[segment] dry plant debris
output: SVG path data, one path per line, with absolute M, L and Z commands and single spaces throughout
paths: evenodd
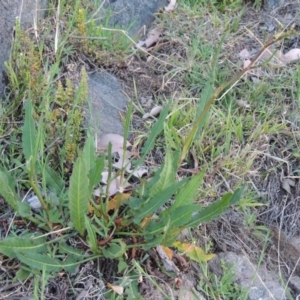
M 111 144 L 111 152 L 113 159 L 118 161 L 112 164 L 112 165 L 116 170 L 120 170 L 124 169 L 128 175 L 132 175 L 139 179 L 148 173 L 148 169 L 145 165 L 138 168 L 131 169 L 131 163 L 130 159 L 134 156 L 132 151 L 124 150 L 124 137 L 120 135 L 116 134 L 105 134 L 99 141 L 98 146 L 98 150 L 100 153 L 107 152 L 110 144 Z M 119 175 L 116 176 L 116 173 L 111 174 L 107 171 L 102 171 L 102 177 L 103 191 L 105 191 L 105 188 L 108 184 L 109 174 L 114 179 L 109 181 L 109 196 L 115 195 L 117 193 L 124 193 L 122 192 L 132 185 L 123 176 Z M 94 192 L 94 196 L 100 197 L 101 195 L 105 196 L 105 192 L 101 193 L 100 189 L 98 187 Z M 126 145 L 127 149 L 132 148 L 131 142 L 126 141 Z
M 156 28 L 152 29 L 148 32 L 146 40 L 138 42 L 136 45 L 139 49 L 141 49 L 145 51 L 148 51 L 154 44 L 158 42 L 160 37 L 163 32 L 163 29 L 159 28 Z

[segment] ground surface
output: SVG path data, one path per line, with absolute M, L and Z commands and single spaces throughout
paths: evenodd
M 215 253 L 231 251 L 246 254 L 255 263 L 262 258 L 270 270 L 276 270 L 280 264 L 283 277 L 286 282 L 291 274 L 297 275 L 297 252 L 279 258 L 278 239 L 284 235 L 287 240 L 300 235 L 299 137 L 299 71 L 296 64 L 282 67 L 264 66 L 262 77 L 249 75 L 230 89 L 229 93 L 216 102 L 205 127 L 206 131 L 195 144 L 188 159 L 178 175 L 183 177 L 197 172 L 205 167 L 207 171 L 203 188 L 198 199 L 205 205 L 229 190 L 233 190 L 241 183 L 247 183 L 245 200 L 240 208 L 232 209 L 217 220 L 201 226 L 193 231 L 193 237 L 197 244 Z M 212 67 L 211 54 L 222 37 L 225 24 L 231 24 L 232 28 L 221 47 L 217 63 L 217 75 L 213 83 L 215 87 L 227 80 L 242 69 L 243 62 L 238 54 L 246 47 L 252 56 L 259 51 L 268 38 L 282 31 L 292 29 L 299 30 L 299 3 L 292 2 L 270 12 L 245 7 L 244 12 L 236 11 L 222 13 L 209 10 L 194 13 L 180 5 L 174 13 L 169 15 L 159 14 L 152 27 L 162 26 L 164 31 L 159 40 L 150 51 L 150 55 L 140 52 L 127 56 L 123 63 L 113 62 L 103 67 L 118 78 L 125 92 L 135 103 L 132 125 L 131 141 L 139 140 L 153 122 L 142 118 L 144 112 L 149 112 L 154 105 L 164 105 L 167 99 L 174 103 L 173 114 L 180 112 L 182 116 L 173 127 L 179 132 L 178 136 L 183 137 L 194 117 L 189 117 L 196 109 L 200 95 L 208 78 L 208 69 Z M 44 291 L 45 299 L 106 299 L 105 283 L 117 281 L 117 263 L 111 260 L 99 259 L 83 265 L 73 274 L 61 273 L 58 277 L 49 279 Z M 156 252 L 150 252 L 145 269 L 159 284 L 173 300 L 168 288 L 174 283 L 174 279 L 158 269 Z M 181 268 L 183 281 L 188 289 L 199 289 L 204 295 L 205 289 L 199 276 L 199 268 L 192 264 Z M 33 285 L 30 280 L 24 283 L 11 283 L 0 290 L 9 299 L 31 297 Z M 147 160 L 148 168 L 153 169 L 164 161 L 164 144 L 159 142 Z M 291 49 L 300 47 L 299 35 L 295 34 L 274 46 L 285 53 Z M 148 278 L 138 287 L 146 299 L 160 299 L 153 296 L 153 283 Z M 18 267 L 18 262 L 5 261 L 2 265 L 2 276 L 12 278 Z M 219 295 L 207 294 L 205 299 L 221 299 Z M 75 237 L 74 244 L 81 247 L 84 243 Z M 237 105 L 237 100 L 246 101 L 246 107 Z M 273 241 L 267 234 L 268 230 L 272 231 Z M 0 220 L 6 225 L 6 214 Z M 195 41 L 194 31 L 197 35 L 198 45 Z M 208 276 L 201 265 L 204 276 Z

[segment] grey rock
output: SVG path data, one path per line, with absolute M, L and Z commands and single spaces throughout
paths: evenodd
M 89 113 L 89 119 L 94 132 L 96 132 L 98 141 L 102 135 L 109 133 L 114 133 L 122 135 L 124 132 L 122 123 L 120 119 L 120 113 L 124 115 L 126 113 L 126 109 L 129 99 L 122 92 L 122 88 L 117 79 L 113 76 L 106 72 L 99 73 L 94 73 L 89 75 L 88 84 L 90 104 Z
M 0 3 L 0 69 L 0 97 L 4 96 L 4 91 L 6 83 L 5 78 L 6 78 L 5 73 L 4 62 L 8 60 L 10 51 L 13 34 L 13 30 L 15 23 L 15 19 L 18 17 L 25 28 L 33 25 L 34 21 L 43 16 L 46 10 L 47 6 L 47 0 L 22 0 L 24 1 L 16 0 L 1 0 Z
M 233 266 L 233 271 L 235 275 L 235 282 L 240 286 L 248 290 L 249 290 L 248 299 L 251 300 L 283 300 L 287 299 L 284 289 L 281 285 L 278 278 L 276 274 L 269 271 L 263 266 L 258 267 L 258 266 L 250 262 L 248 258 L 242 255 L 238 255 L 232 252 L 225 252 L 217 255 L 214 259 L 209 262 L 209 267 L 211 271 L 215 274 L 219 276 L 222 274 L 221 259 L 225 262 L 228 267 Z
M 104 8 L 111 11 L 112 13 L 110 20 L 110 26 L 118 26 L 125 30 L 129 30 L 130 35 L 135 35 L 142 27 L 146 25 L 148 27 L 150 23 L 154 20 L 154 14 L 169 3 L 167 0 L 129 0 L 106 0 L 104 4 Z

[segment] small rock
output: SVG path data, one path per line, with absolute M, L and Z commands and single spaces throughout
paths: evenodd
M 228 267 L 233 266 L 233 271 L 235 275 L 235 283 L 244 288 L 245 289 L 249 289 L 248 299 L 251 300 L 283 300 L 287 299 L 284 288 L 280 284 L 280 283 L 276 274 L 269 271 L 263 266 L 258 267 L 258 266 L 251 262 L 250 262 L 248 258 L 242 255 L 238 255 L 232 252 L 219 253 L 214 259 L 209 262 L 209 267 L 211 271 L 215 274 L 219 276 L 222 274 L 221 260 L 225 262 Z

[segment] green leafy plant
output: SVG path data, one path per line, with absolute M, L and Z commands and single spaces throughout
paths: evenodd
M 0 241 L 0 251 L 6 255 L 17 258 L 25 265 L 49 272 L 72 269 L 79 263 L 87 259 L 92 259 L 96 256 L 103 256 L 107 258 L 121 258 L 130 247 L 122 237 L 132 231 L 139 241 L 137 246 L 146 249 L 159 245 L 172 246 L 179 232 L 186 227 L 194 227 L 203 222 L 207 222 L 217 217 L 231 205 L 236 204 L 242 195 L 242 189 L 237 190 L 234 194 L 227 194 L 220 200 L 204 208 L 200 204 L 193 204 L 197 199 L 197 191 L 200 186 L 204 175 L 204 171 L 193 177 L 176 182 L 176 176 L 180 155 L 179 151 L 174 151 L 167 144 L 165 162 L 150 180 L 144 182 L 132 194 L 125 209 L 109 213 L 107 203 L 111 200 L 107 197 L 97 200 L 101 203 L 96 203 L 92 191 L 99 185 L 105 165 L 105 154 L 97 159 L 95 154 L 94 143 L 91 133 L 89 134 L 84 147 L 75 161 L 68 186 L 64 182 L 62 178 L 52 169 L 47 166 L 47 161 L 43 161 L 40 151 L 40 140 L 35 138 L 41 129 L 36 127 L 32 115 L 32 104 L 28 101 L 25 107 L 25 119 L 22 138 L 23 150 L 26 161 L 29 183 L 41 204 L 41 209 L 37 213 L 31 210 L 28 203 L 21 202 L 15 190 L 16 180 L 11 180 L 6 171 L 1 172 L 0 177 L 2 184 L 0 188 L 0 193 L 13 208 L 19 216 L 38 225 L 47 231 L 52 232 L 56 223 L 61 223 L 66 234 L 62 237 L 49 241 L 43 236 L 37 239 L 32 236 L 8 238 Z M 84 259 L 84 255 L 80 258 L 74 249 L 68 246 L 58 248 L 60 255 L 67 255 L 66 260 L 47 256 L 47 243 L 55 244 L 63 241 L 67 242 L 68 236 L 77 232 L 86 240 L 93 255 Z M 164 123 L 168 110 L 167 106 L 153 127 L 142 151 L 142 159 L 152 150 L 155 144 L 155 138 L 163 131 Z M 60 203 L 53 203 L 47 195 L 48 190 L 55 194 Z M 156 212 L 174 197 L 173 203 L 159 214 Z M 44 192 L 39 185 L 39 176 L 44 179 Z M 88 218 L 89 205 L 94 209 L 95 213 Z M 131 115 L 131 108 L 126 119 L 128 125 Z M 141 165 L 144 160 L 138 160 L 135 165 Z M 64 209 L 69 206 L 69 213 Z M 66 204 L 65 197 L 68 199 Z
M 139 273 L 130 272 L 126 258 L 133 249 L 147 250 L 156 246 L 174 247 L 196 261 L 205 261 L 209 258 L 195 246 L 191 252 L 187 245 L 175 240 L 184 228 L 196 228 L 201 224 L 218 218 L 232 205 L 237 205 L 243 196 L 244 187 L 239 183 L 234 187 L 236 191 L 220 195 L 214 195 L 215 202 L 200 203 L 203 190 L 204 178 L 209 172 L 205 166 L 182 179 L 178 175 L 182 170 L 182 164 L 189 161 L 190 150 L 196 145 L 203 142 L 202 137 L 205 133 L 214 101 L 252 69 L 264 50 L 281 38 L 268 42 L 247 67 L 230 80 L 222 77 L 216 67 L 222 44 L 227 36 L 226 32 L 216 49 L 193 42 L 194 55 L 208 60 L 214 50 L 213 60 L 206 74 L 199 79 L 198 74 L 202 69 L 193 62 L 187 76 L 193 91 L 201 92 L 196 108 L 190 107 L 187 112 L 193 117 L 176 122 L 180 109 L 176 116 L 169 104 L 165 106 L 157 120 L 150 128 L 141 150 L 131 162 L 134 169 L 144 165 L 148 155 L 156 148 L 158 138 L 163 145 L 164 163 L 156 168 L 145 178 L 140 178 L 129 192 L 122 189 L 132 176 L 124 164 L 117 170 L 113 165 L 112 143 L 104 154 L 96 154 L 94 138 L 90 131 L 82 132 L 83 117 L 82 109 L 87 97 L 87 75 L 85 69 L 81 69 L 81 80 L 78 88 L 67 78 L 57 79 L 62 64 L 75 49 L 102 62 L 113 52 L 117 61 L 128 51 L 131 41 L 121 29 L 107 29 L 108 20 L 101 26 L 90 20 L 85 9 L 76 1 L 73 15 L 67 26 L 67 34 L 74 30 L 73 36 L 65 37 L 57 45 L 53 61 L 41 65 L 33 55 L 26 55 L 7 65 L 12 90 L 15 92 L 15 101 L 9 111 L 25 123 L 16 132 L 17 145 L 6 158 L 0 169 L 0 194 L 10 206 L 17 219 L 22 221 L 31 228 L 17 235 L 12 232 L 0 242 L 0 253 L 22 262 L 15 279 L 25 280 L 29 276 L 37 274 L 35 284 L 45 286 L 46 280 L 63 269 L 72 273 L 78 265 L 96 258 L 118 259 L 118 272 L 128 272 L 138 278 Z M 17 55 L 22 43 L 30 53 L 40 50 L 26 34 L 18 27 L 16 35 L 20 37 L 21 43 L 16 42 L 13 55 Z M 227 131 L 223 147 L 211 150 L 212 161 L 224 149 L 225 154 L 230 153 L 231 130 Z M 124 124 L 125 130 L 123 149 L 125 153 L 132 115 L 132 104 L 129 105 Z M 20 191 L 33 191 L 34 197 L 38 199 L 39 209 L 33 209 L 28 202 L 28 197 L 21 197 Z M 118 176 L 122 185 L 115 197 L 110 195 L 109 187 Z M 137 281 L 128 283 L 127 294 L 137 296 Z M 233 117 L 230 104 L 226 118 L 226 128 L 230 129 Z M 228 292 L 235 292 L 231 278 L 223 278 Z M 182 136 L 173 128 L 173 124 L 183 128 L 187 123 L 191 124 Z M 261 236 L 264 228 L 255 227 L 255 217 L 248 220 L 249 226 L 261 230 L 256 233 Z M 241 1 L 222 1 L 217 3 L 229 5 L 232 9 Z M 51 84 L 42 75 L 43 68 L 50 74 Z M 109 173 L 107 183 L 103 183 L 103 171 Z M 81 247 L 71 245 L 70 239 L 76 239 Z M 14 158 L 14 168 L 6 162 Z M 191 0 L 187 2 L 192 6 L 200 2 Z M 242 207 L 250 206 L 248 201 L 243 201 Z M 73 3 L 64 0 L 67 8 Z M 243 134 L 239 133 L 240 142 L 243 143 Z M 94 194 L 96 189 L 100 189 L 100 196 Z M 261 126 L 254 132 L 259 135 Z M 236 124 L 236 131 L 242 131 Z M 139 268 L 133 260 L 135 269 Z M 274 132 L 279 128 L 274 125 Z M 55 142 L 58 135 L 60 142 Z M 70 39 L 74 44 L 68 45 Z

